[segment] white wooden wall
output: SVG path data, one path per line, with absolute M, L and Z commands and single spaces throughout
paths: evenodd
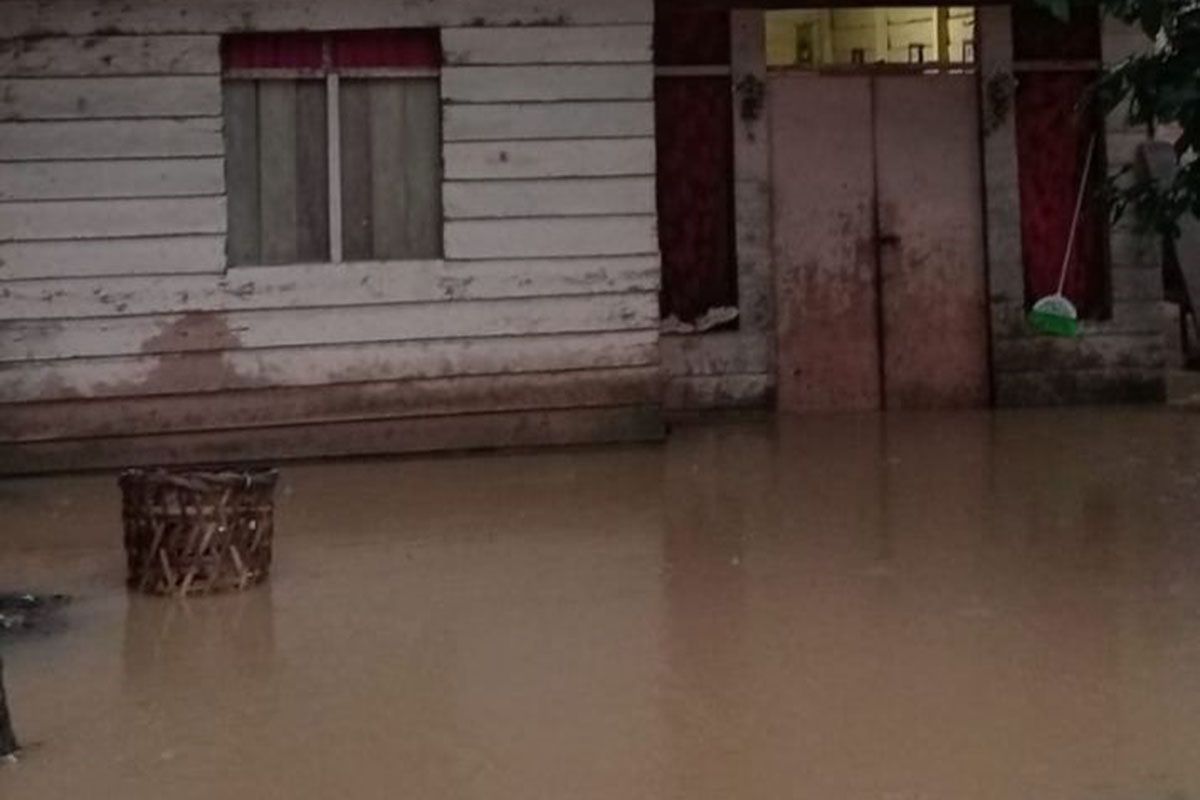
M 93 0 L 0 0 L 3 29 L 0 41 L 0 471 L 17 472 L 70 467 L 637 438 L 658 433 L 658 330 L 651 47 L 652 0 L 352 0 L 336 4 L 287 0 L 135 0 L 125 5 Z M 447 65 L 442 74 L 445 260 L 226 268 L 219 37 L 224 31 L 441 26 Z

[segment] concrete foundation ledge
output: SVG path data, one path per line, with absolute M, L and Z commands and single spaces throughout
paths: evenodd
M 1001 373 L 994 377 L 995 404 L 999 407 L 1066 405 L 1096 405 L 1164 402 L 1167 396 L 1167 386 L 1165 370 L 1101 370 L 1059 370 Z

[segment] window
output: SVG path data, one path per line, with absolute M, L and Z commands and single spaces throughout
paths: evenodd
M 440 256 L 442 238 L 439 73 L 441 53 L 437 30 L 359 31 L 324 34 L 247 34 L 226 37 L 222 45 L 228 211 L 228 258 L 231 265 L 435 258 Z
M 974 7 L 897 7 L 881 8 L 849 8 L 780 10 L 766 12 L 766 56 L 769 67 L 793 67 L 823 69 L 851 66 L 879 65 L 940 66 L 971 64 L 975 59 Z

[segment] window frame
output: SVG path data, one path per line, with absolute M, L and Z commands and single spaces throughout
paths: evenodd
M 442 66 L 408 66 L 358 67 L 338 66 L 334 56 L 336 30 L 317 34 L 321 40 L 321 65 L 317 67 L 221 67 L 221 84 L 232 81 L 305 80 L 323 80 L 325 84 L 327 193 L 329 251 L 327 260 L 314 263 L 340 265 L 377 262 L 381 259 L 346 261 L 344 257 L 341 149 L 341 80 L 426 79 L 436 79 L 440 82 Z M 289 265 L 260 263 L 232 265 L 241 268 L 284 266 Z M 282 36 L 312 34 L 288 31 L 270 33 Z M 428 258 L 401 258 L 400 261 L 428 261 Z M 400 28 L 396 29 L 380 29 L 380 32 L 412 30 Z
M 769 38 L 764 43 L 767 72 L 802 72 L 826 75 L 917 74 L 970 74 L 978 71 L 978 35 L 976 6 L 948 4 L 941 5 L 869 4 L 858 6 L 806 6 L 802 5 L 773 7 L 762 10 L 765 35 Z M 841 11 L 852 12 L 871 12 L 873 16 L 871 25 L 874 41 L 871 48 L 872 60 L 866 60 L 866 48 L 851 48 L 849 61 L 820 58 L 811 64 L 773 62 L 769 42 L 772 14 L 787 14 L 793 12 L 806 12 L 814 16 L 802 24 L 818 24 L 819 38 L 832 52 L 839 30 L 830 14 Z M 905 61 L 891 61 L 889 38 L 892 26 L 901 27 L 915 23 L 901 21 L 893 23 L 887 15 L 892 11 L 927 11 L 931 14 L 932 36 L 929 42 L 910 42 L 905 45 L 908 57 Z M 950 31 L 954 22 L 963 20 L 963 15 L 953 16 L 956 11 L 970 11 L 971 35 L 962 39 L 956 51 Z M 919 59 L 912 59 L 915 51 Z

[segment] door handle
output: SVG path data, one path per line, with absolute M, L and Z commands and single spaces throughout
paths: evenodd
M 901 240 L 900 236 L 895 234 L 881 234 L 876 237 L 876 241 L 879 246 L 898 246 Z

